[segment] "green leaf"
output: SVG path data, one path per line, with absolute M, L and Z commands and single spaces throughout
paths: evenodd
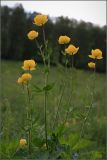
M 72 148 L 75 144 L 76 146 L 76 142 L 77 143 L 79 138 L 79 134 L 73 133 L 69 135 L 68 138 L 61 137 L 60 139 L 60 143 L 63 144 L 70 145 Z
M 68 140 L 68 144 L 72 147 L 77 143 L 79 138 L 79 134 L 73 133 L 71 135 L 70 133 Z
M 85 160 L 87 159 L 85 158 L 95 160 L 102 159 L 102 153 L 103 152 L 99 151 L 94 150 L 96 151 L 92 151 L 88 152 L 90 151 L 83 153 L 80 154 L 80 159 Z
M 47 74 L 49 73 L 49 67 L 45 67 L 44 73 Z
M 77 143 L 77 144 L 73 146 L 75 147 L 71 148 L 76 151 L 79 150 L 84 149 L 93 145 L 94 142 L 91 141 L 86 139 L 82 139 L 78 142 Z
M 34 87 L 33 91 L 38 93 L 43 92 L 43 89 L 42 89 L 35 85 L 32 86 Z
M 54 83 L 46 85 L 43 89 L 43 91 L 50 91 L 52 88 L 53 90 L 53 88 L 55 84 L 56 83 Z
M 44 140 L 43 139 L 39 137 L 35 137 L 33 140 L 33 145 L 38 147 L 42 147 L 44 143 Z
M 71 159 L 70 155 L 65 152 L 61 152 L 60 155 L 63 159 L 67 160 L 71 160 Z
M 62 133 L 63 133 L 65 128 L 63 124 L 60 125 L 56 128 L 55 132 L 58 136 L 59 137 L 63 136 L 62 135 Z

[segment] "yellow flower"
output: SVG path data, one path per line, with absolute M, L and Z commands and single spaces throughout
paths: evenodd
M 68 46 L 69 47 L 65 49 L 65 52 L 70 55 L 73 55 L 77 53 L 79 49 L 79 47 L 77 48 L 73 45 L 71 44 Z
M 19 77 L 17 81 L 17 83 L 22 84 L 23 84 L 23 81 L 21 77 Z
M 26 139 L 20 139 L 20 142 L 19 143 L 21 147 L 25 146 L 27 143 Z
M 46 15 L 38 14 L 40 15 L 36 15 L 34 18 L 34 24 L 36 24 L 38 26 L 42 26 L 48 21 L 48 17 Z
M 91 55 L 89 55 L 90 58 L 97 59 L 102 59 L 103 58 L 102 55 L 102 51 L 100 49 L 96 49 L 91 51 Z
M 26 82 L 32 78 L 32 75 L 29 73 L 24 73 L 21 77 L 23 82 Z
M 25 60 L 23 66 L 21 67 L 25 70 L 35 70 L 35 68 L 37 64 L 37 62 L 36 64 L 34 60 Z
M 37 32 L 33 30 L 31 31 L 27 34 L 27 35 L 30 40 L 32 40 L 38 37 L 38 32 Z
M 59 44 L 66 44 L 70 42 L 70 38 L 69 37 L 65 35 L 66 36 L 60 36 L 58 40 Z
M 17 83 L 20 84 L 26 84 L 32 77 L 33 76 L 29 73 L 25 73 L 20 77 L 18 78 Z
M 89 68 L 94 69 L 95 69 L 96 65 L 94 62 L 89 62 L 88 65 Z

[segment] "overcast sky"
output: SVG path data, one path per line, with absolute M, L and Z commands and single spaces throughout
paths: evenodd
M 7 5 L 11 7 L 12 7 L 17 3 L 21 3 L 26 11 L 31 12 L 36 11 L 41 13 L 46 14 L 53 17 L 57 17 L 62 15 L 63 16 L 68 16 L 70 18 L 74 18 L 78 20 L 83 20 L 87 22 L 91 22 L 95 24 L 97 24 L 101 26 L 106 24 L 106 1 L 47 1 L 43 0 L 45 1 L 1 1 L 1 5 Z

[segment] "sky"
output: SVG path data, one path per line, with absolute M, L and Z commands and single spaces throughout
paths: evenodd
M 106 1 L 49 1 L 43 0 L 45 1 L 1 1 L 1 5 L 8 5 L 10 7 L 15 7 L 13 6 L 17 3 L 21 3 L 23 6 L 25 10 L 25 11 L 30 12 L 36 11 L 37 12 L 48 15 L 52 17 L 64 16 L 65 17 L 74 18 L 80 21 L 81 20 L 83 20 L 87 22 L 91 22 L 97 25 L 98 25 L 102 26 L 106 24 Z

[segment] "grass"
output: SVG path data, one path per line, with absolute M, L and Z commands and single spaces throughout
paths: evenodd
M 17 79 L 23 72 L 21 68 L 22 62 L 2 61 L 1 64 L 1 70 L 2 76 L 1 85 L 2 83 L 1 90 L 2 88 L 1 97 L 1 113 L 2 121 L 3 125 L 6 124 L 9 132 L 9 136 L 5 135 L 8 139 L 19 139 L 25 134 L 21 130 L 25 122 L 25 118 L 26 96 L 27 96 L 21 87 L 16 83 Z M 70 104 L 70 108 L 74 107 L 74 112 L 69 113 L 69 117 L 67 121 L 69 125 L 68 133 L 76 133 L 80 131 L 81 127 L 81 123 L 84 116 L 90 104 L 91 98 L 90 94 L 92 89 L 93 83 L 93 75 L 91 71 L 87 71 L 79 70 L 74 69 L 73 74 L 74 90 L 73 97 Z M 96 72 L 95 88 L 94 107 L 93 107 L 87 122 L 85 129 L 85 136 L 90 138 L 91 140 L 96 141 L 98 146 L 97 148 L 102 150 L 105 156 L 105 135 L 106 113 L 106 105 L 105 107 L 106 97 L 105 93 L 106 91 L 106 78 L 105 74 L 97 73 Z M 60 98 L 61 94 L 61 88 L 66 80 L 66 86 L 64 91 L 64 95 L 60 107 L 60 112 L 58 122 L 63 122 L 66 114 L 67 104 L 71 91 L 71 72 L 69 68 L 66 75 L 64 67 L 60 66 L 57 67 L 52 67 L 50 72 L 49 79 L 49 83 L 55 83 L 54 88 L 53 86 L 52 92 L 49 93 L 48 98 L 48 108 L 47 112 L 48 118 L 48 132 L 50 132 L 52 128 L 53 122 L 55 118 L 55 114 L 57 110 L 58 102 Z M 36 121 L 36 125 L 39 129 L 39 134 L 44 136 L 44 132 L 40 131 L 44 126 L 44 110 L 43 106 L 44 100 L 43 93 L 37 93 L 33 92 L 33 113 Z M 32 84 L 40 87 L 45 85 L 44 84 L 43 66 L 38 64 L 37 70 L 32 72 L 33 74 Z M 7 108 L 9 108 L 9 113 L 10 114 L 6 115 Z M 35 130 L 36 135 L 38 131 Z M 56 121 L 56 126 L 58 124 Z M 5 133 L 5 128 L 3 133 Z M 69 75 L 69 77 L 66 76 Z

